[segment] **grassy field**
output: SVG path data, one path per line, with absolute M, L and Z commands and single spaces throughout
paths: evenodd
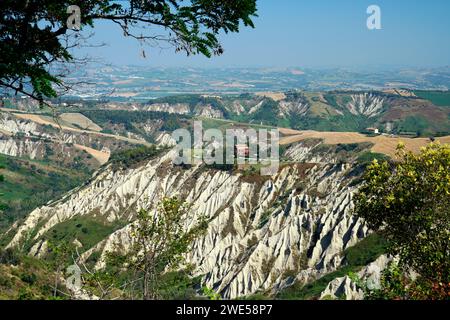
M 73 219 L 62 222 L 51 229 L 45 234 L 48 240 L 56 243 L 60 242 L 71 243 L 76 239 L 83 245 L 82 252 L 90 248 L 102 240 L 116 230 L 122 227 L 122 224 L 115 222 L 113 224 L 109 223 L 104 219 L 80 216 Z

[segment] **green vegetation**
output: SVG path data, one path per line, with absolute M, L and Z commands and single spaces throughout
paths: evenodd
M 304 115 L 293 113 L 283 116 L 279 116 L 280 103 L 269 98 L 259 98 L 254 97 L 251 101 L 252 106 L 262 101 L 262 105 L 252 114 L 245 113 L 240 115 L 230 114 L 229 119 L 240 122 L 253 123 L 261 123 L 265 125 L 290 128 L 302 130 L 333 131 L 362 131 L 367 127 L 375 125 L 376 120 L 362 116 L 353 115 L 346 109 L 337 104 L 335 94 L 331 93 L 325 96 L 336 105 L 328 104 L 321 101 L 317 101 L 318 97 L 308 93 L 294 92 L 286 92 L 286 101 L 297 103 L 307 104 L 310 106 L 308 112 Z M 240 104 L 247 105 L 247 100 L 240 100 Z M 343 114 L 339 114 L 336 110 L 341 110 Z
M 394 122 L 394 130 L 397 134 L 413 136 L 422 137 L 439 136 L 443 136 L 450 135 L 450 111 L 446 120 L 430 118 L 428 118 L 423 115 L 419 113 L 407 116 Z
M 449 119 L 445 119 L 445 112 L 433 106 L 421 110 L 418 98 L 408 98 L 377 92 L 369 92 L 384 99 L 385 103 L 379 116 L 370 117 L 363 115 L 355 115 L 348 110 L 347 105 L 351 101 L 350 94 L 360 94 L 360 92 L 345 92 L 335 91 L 324 93 L 316 93 L 292 91 L 285 93 L 286 97 L 285 101 L 297 104 L 308 105 L 305 115 L 294 112 L 280 116 L 280 102 L 266 97 L 260 97 L 252 95 L 230 96 L 222 96 L 221 98 L 202 98 L 197 95 L 187 95 L 163 98 L 155 101 L 171 103 L 185 103 L 193 107 L 198 104 L 207 104 L 209 99 L 212 106 L 224 113 L 224 118 L 231 121 L 250 124 L 262 124 L 268 126 L 284 127 L 302 130 L 333 131 L 344 132 L 348 131 L 357 132 L 365 132 L 368 127 L 383 129 L 383 116 L 392 117 L 393 133 L 404 133 L 409 132 L 419 136 L 440 135 L 448 135 Z M 226 108 L 231 111 L 236 100 L 247 111 L 255 105 L 262 103 L 257 110 L 251 114 L 244 112 L 239 115 L 231 112 L 225 112 Z M 226 124 L 216 121 L 208 123 L 207 128 L 215 125 L 225 128 Z M 401 115 L 396 112 L 389 113 L 392 108 L 402 110 Z M 404 108 L 405 104 L 412 108 Z
M 197 299 L 202 297 L 198 291 L 200 287 L 200 277 L 192 277 L 193 267 L 185 264 L 184 256 L 197 236 L 203 233 L 207 225 L 203 218 L 199 219 L 198 224 L 187 232 L 184 228 L 188 206 L 173 198 L 163 199 L 157 218 L 148 211 L 142 210 L 138 213 L 138 222 L 134 227 L 131 235 L 137 239 L 130 251 L 125 255 L 110 252 L 106 254 L 106 269 L 94 270 L 93 265 L 97 259 L 90 259 L 84 264 L 80 264 L 83 288 L 101 299 L 121 298 L 126 299 Z M 56 299 L 73 298 L 60 280 L 69 276 L 66 272 L 67 267 L 73 264 L 78 254 L 90 248 L 108 235 L 124 225 L 120 223 L 110 223 L 101 218 L 77 217 L 61 223 L 48 231 L 42 238 L 47 240 L 48 246 L 46 254 L 38 260 L 19 253 L 16 249 L 0 250 L 0 299 Z M 84 246 L 75 251 L 77 244 L 72 242 L 75 238 Z M 25 246 L 24 252 L 30 249 Z
M 276 297 L 277 299 L 288 300 L 304 300 L 317 299 L 320 297 L 320 293 L 325 289 L 329 282 L 338 277 L 342 277 L 354 272 L 356 272 L 369 263 L 377 259 L 382 254 L 386 253 L 387 249 L 387 243 L 381 235 L 377 234 L 371 234 L 358 243 L 354 246 L 349 248 L 344 251 L 344 264 L 341 268 L 318 279 L 310 283 L 306 284 L 299 283 L 297 282 L 281 291 Z
M 79 216 L 72 219 L 59 223 L 45 234 L 45 236 L 50 241 L 54 243 L 72 243 L 76 238 L 83 246 L 81 251 L 84 251 L 90 248 L 102 240 L 113 232 L 124 226 L 124 223 L 117 222 L 111 223 L 104 219 L 85 216 Z
M 19 159 L 4 155 L 0 155 L 0 173 L 6 178 L 0 185 L 0 193 L 3 194 L 2 199 L 5 207 L 0 216 L 0 231 L 4 230 L 14 222 L 23 217 L 35 208 L 59 197 L 66 192 L 80 185 L 89 178 L 89 173 L 82 170 L 61 167 L 48 161 L 38 161 Z
M 305 91 L 304 96 L 306 97 L 307 101 L 310 106 L 310 113 L 315 116 L 318 117 L 327 118 L 325 117 L 335 116 L 339 115 L 339 114 L 336 109 L 327 103 L 322 94 L 323 93 L 306 93 Z
M 324 144 L 323 143 L 314 148 L 314 152 L 318 154 L 324 154 L 322 155 L 332 154 L 335 159 L 339 162 L 352 162 L 356 159 L 357 162 L 359 162 L 359 157 L 364 157 L 365 154 L 371 154 L 369 150 L 373 145 L 372 143 L 368 142 L 361 142 L 363 143 L 358 143 L 338 144 L 334 145 Z
M 188 206 L 175 198 L 163 198 L 157 213 L 142 209 L 137 214 L 137 221 L 132 226 L 131 234 L 133 241 L 130 250 L 125 253 L 119 251 L 120 245 L 115 252 L 110 252 L 107 256 L 107 267 L 105 271 L 88 272 L 89 275 L 84 278 L 84 288 L 97 295 L 102 299 L 109 299 L 116 297 L 135 299 L 192 298 L 195 293 L 193 287 L 199 283 L 199 278 L 192 278 L 192 266 L 186 265 L 185 255 L 191 248 L 192 243 L 206 230 L 207 222 L 201 217 L 189 230 L 185 229 L 187 218 Z M 180 271 L 181 266 L 185 269 Z
M 331 131 L 346 132 L 346 131 L 363 132 L 366 128 L 375 124 L 375 120 L 366 117 L 354 115 L 348 113 L 344 113 L 344 115 L 334 115 L 327 117 L 312 116 L 306 117 L 299 117 L 291 119 L 291 127 L 295 129 L 304 130 Z
M 148 101 L 149 104 L 166 103 L 171 105 L 178 104 L 185 104 L 189 105 L 192 109 L 198 104 L 202 101 L 202 99 L 201 95 L 193 94 L 182 94 L 184 95 L 179 95 L 163 97 Z
M 116 130 L 121 130 L 118 125 L 123 126 L 123 130 L 140 135 L 152 142 L 152 137 L 148 136 L 142 128 L 141 124 L 149 120 L 163 120 L 161 130 L 172 131 L 177 128 L 190 126 L 187 120 L 192 119 L 196 106 L 211 105 L 214 109 L 223 112 L 223 119 L 202 119 L 205 123 L 203 128 L 218 128 L 223 129 L 241 125 L 256 128 L 260 126 L 284 127 L 302 130 L 332 131 L 343 132 L 349 131 L 356 132 L 366 132 L 367 127 L 383 128 L 383 116 L 390 116 L 393 124 L 393 133 L 410 133 L 421 136 L 440 136 L 449 134 L 448 129 L 449 120 L 444 111 L 433 106 L 420 110 L 417 98 L 407 98 L 389 95 L 378 92 L 370 92 L 374 95 L 377 95 L 386 100 L 381 116 L 370 117 L 352 114 L 346 106 L 350 101 L 350 96 L 353 92 L 304 93 L 296 91 L 286 93 L 285 101 L 296 104 L 309 105 L 305 114 L 299 114 L 294 111 L 284 115 L 280 115 L 280 102 L 270 98 L 247 94 L 238 96 L 226 95 L 219 97 L 211 97 L 194 94 L 188 94 L 164 97 L 153 100 L 148 103 L 166 103 L 173 105 L 180 103 L 188 105 L 191 112 L 187 115 L 177 115 L 160 112 L 128 111 L 122 110 L 86 110 L 81 112 L 104 127 L 104 132 L 112 133 Z M 258 109 L 251 113 L 245 112 L 238 114 L 232 112 L 236 101 L 247 111 L 254 106 L 261 103 Z M 389 113 L 393 107 L 403 111 L 400 115 L 394 116 L 397 112 Z M 405 104 L 412 107 L 408 109 L 402 108 Z M 436 121 L 431 121 L 432 117 L 436 118 Z
M 365 266 L 370 263 L 374 261 L 381 255 L 387 253 L 388 244 L 387 240 L 381 235 L 376 233 L 371 234 L 355 245 L 349 248 L 344 251 L 344 264 L 347 266 Z
M 361 189 L 355 197 L 355 211 L 357 215 L 365 220 L 370 228 L 376 231 L 381 230 L 391 245 L 389 249 L 390 253 L 400 257 L 399 267 L 404 271 L 404 277 L 408 279 L 407 272 L 413 270 L 419 274 L 421 285 L 416 287 L 417 291 L 413 293 L 409 292 L 407 296 L 414 295 L 423 298 L 448 299 L 450 276 L 450 261 L 449 256 L 450 240 L 449 236 L 450 224 L 450 180 L 449 176 L 450 168 L 450 146 L 431 143 L 418 154 L 404 151 L 404 146 L 398 145 L 398 156 L 401 161 L 393 163 L 374 161 L 367 169 Z
M 180 0 L 162 0 L 155 3 L 144 1 L 128 1 L 120 2 L 109 0 L 74 1 L 58 0 L 27 2 L 18 4 L 11 0 L 3 0 L 0 6 L 2 14 L 0 18 L 0 52 L 2 52 L 2 63 L 0 69 L 0 87 L 33 97 L 43 105 L 46 98 L 58 97 L 56 87 L 64 87 L 63 76 L 49 71 L 51 63 L 65 63 L 76 62 L 67 43 L 62 39 L 73 29 L 91 27 L 95 28 L 95 21 L 104 20 L 118 24 L 123 30 L 119 34 L 144 41 L 150 39 L 154 42 L 162 42 L 173 46 L 176 52 L 183 52 L 189 55 L 201 54 L 207 57 L 222 54 L 224 50 L 218 38 L 220 33 L 238 33 L 241 27 L 255 27 L 252 20 L 256 15 L 256 0 L 244 0 L 237 2 L 220 1 L 213 4 L 207 1 L 193 0 L 188 2 Z M 78 5 L 82 11 L 82 19 L 75 21 L 74 16 L 66 12 L 70 5 Z M 75 43 L 70 45 L 83 45 L 83 40 L 74 39 Z M 68 26 L 68 21 L 72 22 L 73 27 Z M 136 28 L 137 24 L 145 28 Z M 24 86 L 24 82 L 31 85 Z M 162 32 L 165 36 L 159 37 Z
M 417 91 L 413 91 L 415 95 L 421 98 L 429 101 L 433 103 L 434 105 L 439 106 L 446 106 L 450 107 L 450 91 L 433 91 L 415 90 Z
M 433 133 L 427 129 L 431 126 L 430 125 L 428 121 L 425 117 L 418 115 L 414 116 L 409 116 L 401 120 L 396 123 L 396 131 L 400 133 L 414 133 L 418 136 L 422 136 L 427 134 L 431 134 Z
M 132 233 L 136 240 L 132 249 L 127 255 L 126 259 L 130 269 L 135 271 L 137 278 L 142 279 L 142 291 L 140 295 L 144 300 L 161 298 L 161 290 L 159 281 L 162 275 L 167 274 L 167 270 L 173 271 L 178 269 L 185 261 L 184 255 L 189 251 L 193 241 L 205 231 L 207 226 L 206 221 L 201 219 L 188 231 L 184 229 L 188 211 L 187 205 L 174 198 L 164 198 L 159 208 L 157 218 L 147 210 L 141 210 L 138 214 L 138 220 L 135 225 Z
M 319 145 L 314 152 L 332 152 L 337 155 L 338 161 L 357 157 L 357 169 L 363 168 L 370 162 L 362 191 L 357 198 L 357 213 L 364 218 L 376 232 L 344 252 L 343 265 L 339 269 L 308 284 L 296 283 L 279 293 L 277 299 L 316 299 L 330 281 L 338 277 L 353 274 L 382 254 L 388 252 L 402 256 L 401 265 L 390 267 L 383 275 L 381 291 L 368 292 L 368 298 L 441 298 L 448 295 L 448 277 L 449 183 L 448 174 L 450 170 L 448 146 L 432 146 L 423 151 L 421 155 L 403 154 L 403 163 L 383 162 L 389 159 L 384 155 L 368 151 L 370 144 L 351 144 Z M 92 291 L 103 298 L 108 297 L 183 299 L 197 298 L 200 279 L 191 277 L 193 271 L 188 267 L 180 272 L 178 266 L 184 266 L 182 257 L 197 234 L 184 234 L 180 227 L 184 222 L 185 208 L 175 199 L 165 199 L 161 209 L 166 218 L 155 220 L 154 213 L 143 210 L 139 213 L 138 224 L 131 235 L 139 240 L 129 256 L 109 257 L 119 262 L 97 272 L 92 276 L 86 275 L 84 280 Z M 60 276 L 68 259 L 59 260 L 55 246 L 63 244 L 72 245 L 74 238 L 81 242 L 83 251 L 88 249 L 122 226 L 121 222 L 109 223 L 102 218 L 78 217 L 58 224 L 41 237 L 50 241 L 48 260 L 37 266 L 34 260 L 15 256 L 10 252 L 0 252 L 0 298 L 7 297 L 30 299 L 35 298 L 63 297 L 52 293 L 51 277 Z M 51 163 L 49 159 L 42 161 L 23 160 L 0 155 L 0 193 L 5 194 L 2 198 L 7 204 L 2 210 L 0 220 L 0 231 L 23 215 L 17 213 L 20 208 L 25 213 L 81 183 L 87 176 L 73 167 L 63 168 Z M 141 129 L 135 124 L 164 117 L 163 129 L 176 128 L 182 124 L 178 116 L 162 113 L 120 111 L 111 115 L 111 111 L 91 110 L 92 114 L 105 123 L 120 124 L 137 132 Z M 161 154 L 165 149 L 141 146 L 134 149 L 114 153 L 110 159 L 114 168 L 134 167 Z M 272 110 L 277 102 L 267 99 L 255 115 L 260 122 L 281 124 Z M 414 127 L 423 135 L 431 124 L 426 118 L 410 116 L 399 122 L 404 131 Z M 259 164 L 242 169 L 243 180 L 254 182 L 260 178 L 257 174 Z M 207 127 L 219 126 L 221 129 L 244 126 L 228 121 L 210 119 L 205 121 Z M 353 121 L 351 125 L 358 127 L 366 123 L 362 118 L 345 115 L 342 121 Z M 168 247 L 152 247 L 141 256 L 143 243 L 163 243 Z M 417 283 L 404 275 L 411 268 L 421 273 Z M 99 282 L 113 285 L 114 292 L 102 292 L 97 286 Z M 267 224 L 271 212 L 267 210 L 263 213 L 259 222 L 260 228 Z M 124 283 L 128 284 L 140 278 L 136 287 L 130 291 L 122 290 Z M 230 170 L 234 167 L 214 165 L 208 167 L 220 170 Z M 211 290 L 205 287 L 204 294 L 212 298 L 218 296 Z M 338 116 L 333 116 L 318 126 L 328 126 Z M 311 117 L 309 121 L 321 121 L 319 117 Z M 8 264 L 22 265 L 18 268 L 11 268 Z M 224 232 L 236 232 L 227 226 Z M 93 256 L 91 263 L 99 256 L 97 251 Z M 128 263 L 129 269 L 124 271 L 124 262 Z M 284 195 L 279 195 L 278 201 L 283 202 Z M 251 298 L 264 298 L 262 293 Z M 43 194 L 38 192 L 45 189 L 50 190 Z M 300 119 L 288 119 L 294 123 Z M 14 204 L 21 205 L 16 210 Z
M 67 290 L 59 285 L 55 291 L 55 282 L 54 280 L 56 275 L 51 266 L 45 261 L 16 253 L 10 249 L 0 251 L 0 300 L 46 300 L 65 299 L 68 297 Z M 54 294 L 56 290 L 56 295 Z
M 260 229 L 264 227 L 268 222 L 269 221 L 272 214 L 271 210 L 265 210 L 261 215 L 258 225 L 259 230 Z
M 271 99 L 264 99 L 263 103 L 255 113 L 246 116 L 246 122 L 253 121 L 257 123 L 261 122 L 264 124 L 273 125 L 278 126 L 280 119 L 277 118 L 278 107 L 278 103 Z
M 234 126 L 234 122 L 229 120 L 218 119 L 208 118 L 200 118 L 199 120 L 203 121 L 202 122 L 202 126 L 203 130 L 214 129 L 218 129 L 222 131 L 223 133 L 227 129 L 232 129 Z
M 275 129 L 275 126 L 267 125 L 261 125 L 256 123 L 240 122 L 236 120 L 217 119 L 211 118 L 207 118 L 199 117 L 198 119 L 202 121 L 202 128 L 205 130 L 212 128 L 214 129 L 218 129 L 225 133 L 225 130 L 230 129 L 234 130 L 239 129 L 246 130 L 251 128 L 256 130 L 261 129 L 265 129 L 269 130 L 271 129 Z M 239 117 L 232 117 L 235 118 L 241 118 Z
M 110 162 L 115 169 L 120 167 L 125 168 L 129 168 L 134 166 L 146 160 L 150 160 L 155 158 L 166 150 L 166 149 L 153 146 L 148 147 L 146 146 L 142 146 L 135 148 L 116 152 L 111 155 Z
M 159 103 L 166 103 L 171 105 L 178 104 L 188 104 L 192 113 L 197 105 L 210 105 L 216 110 L 221 111 L 225 118 L 228 118 L 228 111 L 225 107 L 222 101 L 218 98 L 195 94 L 186 94 L 184 95 L 180 95 L 164 97 L 153 100 L 149 102 L 150 104 Z
M 133 130 L 133 123 L 141 123 L 149 121 L 158 120 L 169 121 L 176 121 L 180 119 L 180 115 L 172 114 L 164 112 L 148 111 L 138 111 L 116 110 L 82 110 L 81 113 L 96 123 L 102 126 L 109 123 L 116 124 L 123 124 L 126 130 Z M 185 118 L 189 118 L 189 116 L 182 116 Z
M 430 286 L 430 283 L 425 279 L 421 277 L 415 278 L 413 279 L 407 275 L 401 265 L 395 262 L 391 262 L 381 274 L 380 284 L 380 288 L 369 288 L 368 284 L 356 277 L 354 280 L 357 284 L 364 292 L 366 300 L 418 300 L 422 301 L 427 300 L 438 300 L 442 299 L 448 301 L 448 285 L 444 284 L 438 284 Z
M 198 294 L 196 288 L 200 287 L 201 283 L 201 277 L 192 277 L 190 270 L 184 270 L 180 271 L 172 271 L 168 272 L 161 276 L 158 289 L 161 299 L 168 300 L 189 300 L 198 299 Z
M 116 133 L 125 136 L 129 133 L 133 133 L 144 137 L 148 142 L 153 143 L 154 138 L 143 129 L 143 126 L 149 122 L 156 122 L 156 120 L 162 120 L 159 130 L 172 132 L 176 129 L 183 127 L 183 122 L 190 118 L 190 116 L 186 115 L 181 116 L 176 114 L 172 114 L 163 112 L 139 111 L 115 110 L 84 110 L 79 113 L 81 113 L 96 123 L 103 127 L 103 133 L 113 134 Z M 119 129 L 119 132 L 113 132 L 117 130 L 117 126 L 120 126 L 124 129 Z
M 369 164 L 373 162 L 374 160 L 381 161 L 385 161 L 389 160 L 389 157 L 386 155 L 381 153 L 377 153 L 369 151 L 362 153 L 358 156 L 357 161 L 358 163 L 363 164 Z

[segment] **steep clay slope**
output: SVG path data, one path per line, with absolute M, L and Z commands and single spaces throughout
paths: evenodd
M 125 250 L 130 243 L 129 230 L 137 208 L 155 208 L 162 197 L 177 195 L 192 204 L 190 212 L 193 221 L 200 215 L 205 215 L 211 219 L 205 236 L 197 241 L 188 258 L 196 267 L 196 273 L 203 276 L 203 284 L 218 291 L 226 298 L 234 298 L 251 294 L 256 292 L 277 290 L 289 279 L 295 278 L 301 281 L 308 281 L 337 268 L 342 261 L 341 253 L 346 248 L 353 245 L 367 234 L 367 229 L 361 222 L 350 215 L 352 195 L 356 189 L 352 182 L 356 175 L 352 165 L 322 162 L 291 164 L 280 169 L 277 175 L 270 177 L 252 176 L 209 169 L 199 166 L 186 169 L 172 165 L 170 158 L 174 155 L 170 152 L 159 158 L 151 160 L 136 168 L 114 170 L 109 166 L 98 172 L 86 186 L 74 190 L 57 202 L 34 210 L 17 230 L 11 230 L 12 238 L 8 246 L 13 247 L 27 242 L 32 255 L 45 255 L 46 242 L 53 227 L 78 217 L 89 217 L 110 224 L 124 226 L 89 248 L 83 243 L 84 259 L 97 250 L 101 255 L 96 267 L 102 267 L 105 253 L 120 244 Z

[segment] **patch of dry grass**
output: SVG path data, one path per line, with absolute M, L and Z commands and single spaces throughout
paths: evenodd
M 59 116 L 59 118 L 68 123 L 79 127 L 86 130 L 97 131 L 101 131 L 102 129 L 101 127 L 96 124 L 90 119 L 83 115 L 79 113 L 64 113 Z
M 354 132 L 321 132 L 309 130 L 303 131 L 298 131 L 290 129 L 280 129 L 280 133 L 287 136 L 280 139 L 280 145 L 286 145 L 312 138 L 322 139 L 325 144 L 344 144 L 368 142 L 373 144 L 371 151 L 385 154 L 391 157 L 395 156 L 397 145 L 401 142 L 405 144 L 406 149 L 415 152 L 419 152 L 420 148 L 430 143 L 430 139 L 426 138 L 412 138 L 400 137 L 378 136 L 372 137 L 362 134 Z M 446 137 L 435 138 L 442 143 L 450 143 L 450 136 L 444 136 Z
M 286 95 L 284 93 L 280 92 L 260 92 L 256 93 L 257 96 L 270 98 L 274 100 L 275 101 L 280 101 L 285 99 L 286 97 Z

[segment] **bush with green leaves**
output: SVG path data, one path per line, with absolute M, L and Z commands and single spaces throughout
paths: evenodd
M 153 145 L 148 147 L 146 146 L 141 146 L 131 149 L 124 150 L 113 153 L 110 159 L 110 164 L 111 162 L 113 168 L 117 169 L 122 167 L 127 168 L 131 167 L 143 161 L 152 159 L 159 155 L 167 149 L 163 148 L 159 148 Z
M 185 266 L 185 257 L 194 241 L 206 230 L 207 224 L 206 220 L 202 216 L 198 221 L 194 221 L 191 227 L 187 229 L 189 215 L 188 206 L 184 203 L 176 198 L 164 198 L 156 211 L 151 211 L 142 209 L 138 213 L 138 218 L 132 228 L 132 232 L 133 244 L 130 251 L 125 256 L 127 262 L 128 270 L 133 273 L 133 282 L 141 285 L 140 295 L 137 297 L 145 300 L 161 298 L 166 290 L 165 285 L 161 280 L 166 276 L 168 272 L 174 272 Z
M 10 248 L 6 248 L 8 249 L 0 250 L 0 264 L 15 265 L 19 264 L 20 260 L 18 253 L 14 250 Z
M 380 231 L 390 244 L 389 249 L 391 254 L 399 256 L 399 265 L 404 271 L 413 270 L 437 292 L 447 292 L 443 297 L 448 297 L 450 278 L 450 146 L 437 143 L 432 143 L 416 154 L 405 151 L 404 146 L 399 144 L 398 151 L 398 159 L 394 162 L 379 162 L 375 160 L 367 169 L 363 184 L 355 198 L 355 211 L 358 216 L 364 219 L 372 230 Z

